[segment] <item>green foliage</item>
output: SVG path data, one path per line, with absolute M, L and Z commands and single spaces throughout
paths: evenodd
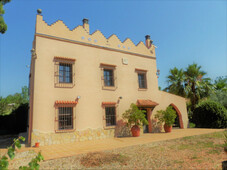
M 132 103 L 130 106 L 130 109 L 126 110 L 122 115 L 123 119 L 125 119 L 127 121 L 128 125 L 132 126 L 133 125 L 139 125 L 137 126 L 143 125 L 147 125 L 148 123 L 148 121 L 147 121 L 144 113 L 147 111 L 141 110 L 136 106 L 137 105 Z
M 3 16 L 3 15 L 5 12 L 3 8 L 3 4 L 4 5 L 9 2 L 11 1 L 9 0 L 0 0 L 0 33 L 4 34 L 6 32 L 7 28 L 7 26 L 4 21 Z
M 196 126 L 194 123 L 190 122 L 189 125 L 190 128 L 195 128 Z
M 214 93 L 211 93 L 210 98 L 210 100 L 212 100 L 220 103 L 221 104 L 227 109 L 227 76 L 223 77 L 219 77 L 215 80 L 214 85 L 215 90 Z
M 199 103 L 198 105 L 194 111 L 192 118 L 193 123 L 195 123 L 197 128 L 227 128 L 227 110 L 219 103 L 209 100 Z
M 207 74 L 203 71 L 201 71 L 201 66 L 198 65 L 194 63 L 189 65 L 188 66 L 185 70 L 176 68 L 170 69 L 170 73 L 168 77 L 167 76 L 167 81 L 170 85 L 164 90 L 171 93 L 185 97 L 189 98 L 191 103 L 190 108 L 193 113 L 193 109 L 194 110 L 200 99 L 207 97 L 208 97 L 213 90 L 213 86 L 210 78 L 205 78 L 203 77 Z
M 171 74 L 167 77 L 167 81 L 169 85 L 168 87 L 163 90 L 166 91 L 167 91 L 171 93 L 185 97 L 186 95 L 184 81 L 185 81 L 185 77 L 183 69 L 178 69 L 175 67 L 168 72 Z
M 176 117 L 177 117 L 176 112 L 173 108 L 172 106 L 169 106 L 165 109 L 167 110 L 159 110 L 158 112 L 155 116 L 155 118 L 159 120 L 159 122 L 164 123 L 169 126 L 172 126 L 174 124 Z
M 43 160 L 44 160 L 44 158 L 41 154 L 40 151 L 37 156 L 30 161 L 28 165 L 30 166 L 22 166 L 18 168 L 21 170 L 35 170 L 33 169 L 38 170 L 40 166 L 39 163 L 40 162 Z
M 227 110 L 227 91 L 225 91 L 217 90 L 216 92 L 211 94 L 209 99 L 219 103 L 222 104 Z
M 29 102 L 28 91 L 28 90 L 27 86 L 23 86 L 25 87 L 22 87 L 22 92 L 20 93 L 16 93 L 13 95 L 8 95 L 6 98 L 0 97 L 0 115 L 8 115 L 10 114 L 20 106 L 20 105 L 25 104 Z
M 224 77 L 217 77 L 214 83 L 215 87 L 215 91 L 216 90 L 226 91 L 227 93 L 227 76 L 222 76 Z
M 14 142 L 9 148 L 8 146 L 8 150 L 7 154 L 6 154 L 1 157 L 0 158 L 0 170 L 7 170 L 8 168 L 9 163 L 8 160 L 9 157 L 12 161 L 15 156 L 15 152 L 16 148 L 19 149 L 21 148 L 21 144 L 22 140 L 24 143 L 25 139 L 25 138 L 21 136 L 19 138 L 15 139 L 14 138 Z M 28 166 L 22 166 L 18 168 L 21 170 L 35 170 L 33 169 L 38 170 L 39 168 L 39 162 L 40 162 L 45 159 L 44 158 L 39 151 L 38 155 L 29 162 Z M 8 154 L 8 158 L 7 156 Z

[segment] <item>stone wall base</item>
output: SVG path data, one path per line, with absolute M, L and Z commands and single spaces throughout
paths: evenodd
M 48 133 L 41 133 L 35 130 L 33 130 L 31 137 L 31 146 L 34 146 L 36 142 L 40 142 L 40 146 L 44 146 L 48 145 L 57 144 L 71 143 L 81 141 L 94 140 L 98 140 L 108 138 L 114 138 L 115 134 L 115 129 L 109 129 L 107 130 L 103 129 L 99 128 L 101 129 L 89 129 L 81 131 L 67 132 Z

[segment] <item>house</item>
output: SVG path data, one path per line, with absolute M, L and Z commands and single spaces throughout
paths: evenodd
M 157 111 L 166 107 L 172 105 L 177 112 L 179 121 L 178 123 L 180 128 L 187 128 L 188 121 L 185 98 L 184 98 L 158 90 L 158 83 L 156 62 L 155 47 L 152 43 L 150 36 L 146 36 L 145 43 L 140 42 L 136 45 L 128 38 L 122 43 L 114 33 L 108 39 L 98 30 L 90 34 L 88 19 L 83 19 L 83 24 L 78 26 L 70 31 L 65 24 L 60 20 L 49 26 L 43 19 L 43 16 L 39 13 L 36 19 L 35 35 L 34 37 L 29 78 L 30 94 L 29 129 L 29 134 L 28 141 L 33 146 L 36 142 L 40 142 L 40 145 L 47 145 L 89 140 L 117 137 L 116 128 L 122 124 L 121 114 L 129 108 L 131 103 L 135 103 L 142 109 L 146 110 L 146 116 L 150 125 L 144 128 L 144 133 L 150 133 L 154 131 L 152 122 Z

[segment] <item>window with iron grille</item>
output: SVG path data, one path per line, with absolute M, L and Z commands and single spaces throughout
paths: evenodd
M 58 130 L 66 130 L 73 129 L 73 107 L 58 107 Z
M 104 86 L 114 86 L 114 73 L 113 69 L 105 69 L 103 70 L 104 78 Z
M 116 124 L 116 111 L 115 107 L 105 107 L 105 112 L 106 126 L 115 126 Z
M 59 66 L 59 83 L 72 83 L 72 64 L 64 63 L 60 63 Z
M 54 57 L 55 67 L 55 73 L 54 71 L 55 76 L 54 83 L 55 87 L 71 88 L 74 87 L 75 83 L 75 70 L 74 72 L 75 59 L 71 58 L 59 57 Z
M 148 88 L 147 87 L 146 77 L 146 73 L 138 73 L 138 76 L 139 88 L 144 89 Z

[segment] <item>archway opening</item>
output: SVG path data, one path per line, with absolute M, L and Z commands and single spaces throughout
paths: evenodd
M 173 125 L 173 127 L 178 128 L 184 129 L 182 128 L 184 128 L 183 124 L 182 115 L 178 108 L 176 107 L 177 106 L 172 103 L 169 105 L 173 107 L 173 108 L 176 112 L 177 116 Z

